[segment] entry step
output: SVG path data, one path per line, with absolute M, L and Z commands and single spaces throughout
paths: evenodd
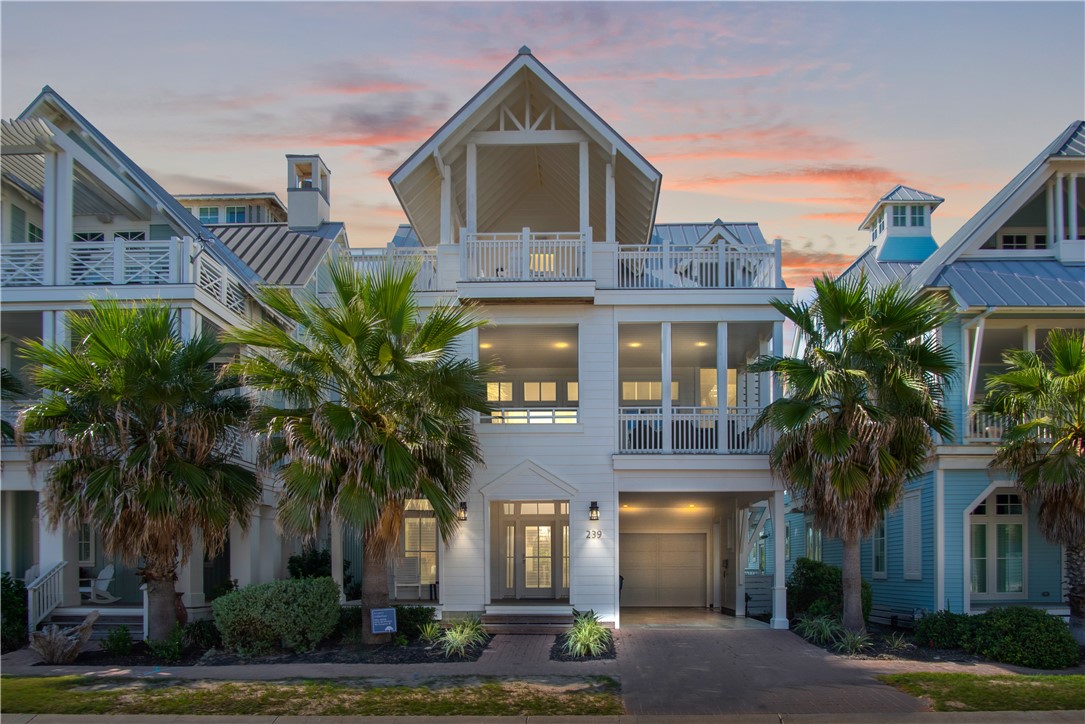
M 499 613 L 487 613 L 482 616 L 481 621 L 487 632 L 491 634 L 551 634 L 556 635 L 566 631 L 572 626 L 573 618 L 572 613 L 556 614 L 548 614 L 522 610 L 513 614 Z

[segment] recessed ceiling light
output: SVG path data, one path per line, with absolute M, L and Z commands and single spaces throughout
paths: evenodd
M 694 508 L 695 506 L 694 504 L 690 504 L 689 503 L 688 508 Z
M 629 508 L 629 505 L 627 504 L 623 504 L 622 507 L 625 508 Z
M 634 348 L 638 348 L 642 346 L 643 345 L 639 342 L 630 342 L 628 346 Z
M 480 343 L 480 348 L 485 349 L 489 349 L 493 346 L 492 345 L 491 343 Z
M 557 342 L 554 346 L 559 349 L 564 349 L 569 347 L 569 343 L 565 342 Z
M 708 343 L 704 341 L 699 341 L 694 344 L 698 347 L 706 347 Z

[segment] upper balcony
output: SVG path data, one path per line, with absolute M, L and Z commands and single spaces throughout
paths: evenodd
M 240 281 L 221 264 L 206 253 L 195 253 L 193 239 L 175 237 L 165 240 L 127 239 L 117 236 L 111 241 L 74 241 L 67 245 L 55 261 L 49 244 L 41 242 L 6 243 L 0 246 L 0 283 L 4 288 L 64 286 L 68 287 L 139 286 L 194 284 L 232 313 L 242 316 L 246 313 L 246 294 Z
M 458 292 L 461 297 L 488 299 L 513 297 L 562 298 L 593 297 L 596 290 L 774 290 L 783 286 L 780 277 L 780 241 L 769 244 L 691 243 L 678 244 L 660 239 L 657 244 L 633 245 L 592 241 L 592 231 L 542 232 L 525 228 L 520 232 L 469 233 L 462 228 L 459 243 L 441 245 L 435 248 L 415 247 L 355 250 L 355 263 L 360 269 L 371 270 L 389 262 L 396 267 L 411 265 L 418 269 L 416 290 Z

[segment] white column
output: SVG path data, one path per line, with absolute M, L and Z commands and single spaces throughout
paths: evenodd
M 734 522 L 734 564 L 732 573 L 735 580 L 735 596 L 734 609 L 736 618 L 744 618 L 746 614 L 745 589 L 745 543 L 747 535 L 748 508 L 738 509 L 737 505 L 733 514 Z
M 589 224 L 589 146 L 588 141 L 581 141 L 579 145 L 579 230 L 582 234 L 586 234 Z
M 722 454 L 728 451 L 728 391 L 728 324 L 720 321 L 717 325 L 716 344 L 716 381 L 718 418 L 717 451 Z
M 55 251 L 55 283 L 59 285 L 68 284 L 69 256 L 68 250 L 73 238 L 72 226 L 73 222 L 73 185 L 74 179 L 72 154 L 59 151 L 56 155 L 54 208 L 50 211 L 46 206 L 46 212 L 54 217 Z
M 441 191 L 440 224 L 440 244 L 451 244 L 452 236 L 451 215 L 452 209 L 451 170 L 449 166 L 443 165 L 441 170 L 442 174 Z
M 259 582 L 266 582 L 275 580 L 281 561 L 281 547 L 279 543 L 280 535 L 275 526 L 275 509 L 270 506 L 261 506 L 261 514 L 259 568 Z
M 616 242 L 616 210 L 615 187 L 614 171 L 612 162 L 606 165 L 606 227 L 605 231 L 606 235 L 604 241 L 609 242 Z
M 55 323 L 55 312 L 51 310 L 46 310 L 42 312 L 42 344 L 47 347 L 55 343 L 56 336 Z
M 182 599 L 186 607 L 190 609 L 206 605 L 203 576 L 204 566 L 204 543 L 201 531 L 197 530 L 193 532 L 192 547 L 187 562 L 178 571 L 177 591 L 183 593 Z
M 43 213 L 42 226 L 44 239 L 43 244 L 43 285 L 50 286 L 56 283 L 56 267 L 60 263 L 57 252 L 57 232 L 55 218 L 55 210 L 57 206 L 57 176 L 56 151 L 51 151 L 43 154 Z
M 1056 231 L 1055 242 L 1062 241 L 1065 237 L 1065 232 L 1066 226 L 1064 212 L 1064 196 L 1063 173 L 1059 171 L 1056 175 L 1055 188 L 1055 209 Z
M 66 348 L 70 348 L 71 342 L 71 338 L 67 311 L 57 310 L 54 314 L 53 338 L 56 345 Z
M 1067 238 L 1076 240 L 1078 237 L 1078 229 L 1077 188 L 1078 173 L 1070 173 L 1069 188 L 1067 202 L 1069 209 L 1069 228 Z
M 466 178 L 467 234 L 477 234 L 477 145 L 468 143 L 466 154 Z
M 966 420 L 969 413 L 969 408 L 972 406 L 974 398 L 974 392 L 978 379 L 980 354 L 982 350 L 983 337 L 986 319 L 980 319 L 975 331 L 975 337 L 972 351 L 969 362 L 966 393 Z M 967 343 L 967 337 L 964 341 Z
M 769 401 L 770 391 L 771 373 L 760 373 L 757 375 L 758 407 L 766 407 Z M 771 350 L 772 339 L 759 339 L 759 355 L 767 355 Z
M 1046 202 L 1047 224 L 1047 242 L 1048 248 L 1053 248 L 1056 241 L 1055 236 L 1055 230 L 1056 226 L 1055 222 L 1054 199 L 1054 185 L 1053 181 L 1049 180 L 1046 185 Z
M 190 307 L 184 307 L 179 310 L 180 335 L 183 340 L 190 340 L 195 337 L 198 329 L 198 316 L 194 309 Z
M 786 599 L 784 534 L 785 530 L 784 511 L 784 498 L 783 491 L 775 491 L 771 497 L 771 511 L 773 526 L 774 555 L 773 598 L 773 609 L 770 624 L 773 629 L 787 629 L 789 625 L 786 610 Z
M 15 491 L 0 491 L 0 522 L 0 535 L 3 541 L 2 549 L 2 557 L 0 557 L 0 570 L 10 572 L 13 577 L 17 578 L 22 577 L 26 567 L 21 570 L 16 569 L 15 561 L 17 541 L 16 536 L 17 526 L 15 520 L 16 513 L 15 504 Z
M 661 327 L 661 367 L 662 387 L 661 391 L 662 423 L 662 444 L 664 453 L 671 453 L 673 449 L 672 430 L 672 410 L 671 391 L 672 371 L 671 322 L 662 322 Z
M 329 522 L 331 540 L 330 543 L 331 565 L 331 569 L 332 578 L 339 587 L 340 591 L 340 601 L 345 600 L 345 594 L 343 591 L 344 580 L 343 569 L 344 558 L 343 543 L 343 523 L 336 518 L 332 518 Z M 363 575 L 367 575 L 369 571 L 363 571 Z
M 61 606 L 76 606 L 80 604 L 78 556 L 77 542 L 74 536 L 67 532 L 63 524 L 59 525 L 54 529 L 48 523 L 48 515 L 43 510 L 38 515 L 39 559 L 39 574 L 44 574 L 54 565 L 63 561 L 68 562 L 62 573 L 64 591 Z
M 257 582 L 259 568 L 260 548 L 260 536 L 261 518 L 259 512 L 254 512 L 250 518 L 247 531 L 242 531 L 240 525 L 235 522 L 231 524 L 230 539 L 230 577 L 237 580 L 239 586 L 245 586 Z
M 783 353 L 783 321 L 777 321 L 773 323 L 772 355 L 776 357 L 781 357 Z M 772 400 L 778 400 L 782 395 L 782 381 L 777 374 L 772 373 Z

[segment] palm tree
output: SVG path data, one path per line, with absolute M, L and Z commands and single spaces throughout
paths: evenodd
M 952 431 L 952 422 L 942 403 L 945 384 L 955 368 L 949 353 L 936 342 L 934 332 L 951 317 L 945 297 L 904 290 L 898 283 L 870 290 L 865 279 L 839 280 L 826 276 L 814 282 L 815 296 L 811 302 L 772 301 L 773 306 L 795 325 L 805 347 L 800 357 L 761 357 L 749 370 L 776 373 L 786 392 L 762 411 L 756 427 L 766 426 L 779 433 L 770 455 L 771 466 L 827 535 L 843 540 L 843 624 L 849 631 L 865 631 L 861 602 L 860 540 L 871 533 L 885 511 L 896 503 L 906 481 L 923 473 L 933 445 L 931 431 L 947 437 Z
M 1085 336 L 1080 332 L 1056 329 L 1049 332 L 1043 353 L 1015 350 L 1007 351 L 1002 357 L 1009 370 L 988 379 L 984 408 L 988 412 L 1004 416 L 1014 422 L 1006 427 L 991 466 L 1011 473 L 1025 502 L 1035 510 L 1040 530 L 1047 539 L 1065 548 L 1071 630 L 1079 642 L 1085 644 Z
M 44 396 L 20 415 L 16 427 L 21 440 L 34 433 L 48 433 L 31 454 L 32 465 L 51 462 L 45 474 L 44 507 L 51 525 L 75 529 L 86 521 L 97 529 L 106 554 L 142 563 L 141 573 L 147 585 L 150 639 L 162 640 L 176 624 L 175 585 L 177 569 L 188 560 L 195 530 L 199 530 L 210 556 L 222 548 L 232 520 L 245 525 L 262 492 L 256 473 L 233 461 L 228 452 L 250 410 L 246 398 L 227 392 L 237 386 L 235 379 L 217 376 L 211 365 L 224 346 L 207 334 L 184 340 L 179 335 L 176 315 L 163 303 L 148 303 L 137 309 L 108 300 L 91 302 L 90 313 L 70 315 L 73 348 L 29 342 L 22 355 L 35 365 L 32 376 Z
M 18 399 L 25 394 L 25 388 L 19 378 L 7 368 L 0 368 L 0 401 L 6 402 Z M 15 435 L 13 425 L 7 420 L 0 420 L 0 438 L 8 440 L 13 440 Z
M 482 458 L 469 411 L 487 409 L 482 368 L 475 362 L 456 358 L 453 347 L 458 337 L 484 324 L 469 307 L 439 303 L 422 316 L 412 289 L 415 271 L 387 268 L 370 276 L 355 270 L 346 260 L 331 265 L 332 292 L 325 298 L 279 287 L 261 291 L 262 302 L 298 328 L 295 336 L 268 321 L 228 333 L 227 340 L 246 346 L 250 353 L 233 367 L 253 389 L 278 394 L 284 406 L 265 406 L 256 413 L 253 426 L 267 433 L 261 455 L 266 466 L 281 463 L 283 487 L 279 505 L 279 522 L 284 530 L 312 540 L 324 520 L 333 525 L 349 524 L 363 533 L 362 603 L 365 612 L 364 630 L 369 637 L 368 610 L 388 604 L 388 590 L 384 567 L 398 540 L 405 505 L 412 499 L 428 500 L 442 535 L 447 541 L 457 528 L 459 502 L 467 496 L 473 468 Z

